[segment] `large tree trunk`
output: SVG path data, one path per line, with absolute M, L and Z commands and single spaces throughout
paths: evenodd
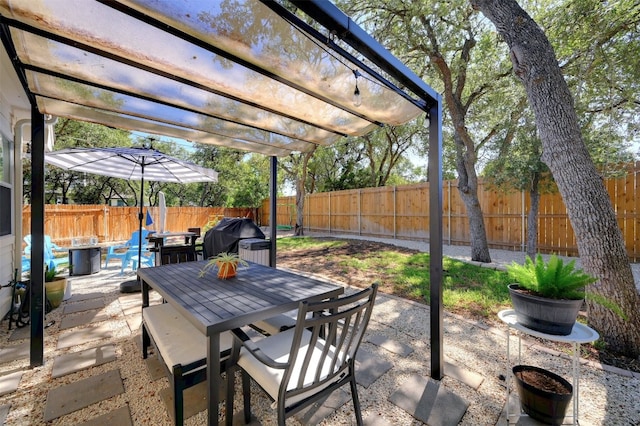
M 308 164 L 314 153 L 316 148 L 314 146 L 314 149 L 308 152 L 302 154 L 302 162 L 298 178 L 296 181 L 296 193 L 295 197 L 296 201 L 296 221 L 294 229 L 294 236 L 304 236 L 304 230 L 303 224 L 304 220 L 304 202 L 306 194 L 306 181 L 308 173 Z
M 571 94 L 559 67 L 552 47 L 542 30 L 520 7 L 515 0 L 470 0 L 471 4 L 493 22 L 499 33 L 508 44 L 515 73 L 522 81 L 535 114 L 537 126 L 543 146 L 543 160 L 552 172 L 564 201 L 577 241 L 579 252 L 585 271 L 597 277 L 598 281 L 589 287 L 589 291 L 611 299 L 620 306 L 627 317 L 626 321 L 602 306 L 589 303 L 589 323 L 598 330 L 611 349 L 633 357 L 640 355 L 640 298 L 637 291 L 621 233 L 609 197 L 602 180 L 598 174 L 583 141 Z

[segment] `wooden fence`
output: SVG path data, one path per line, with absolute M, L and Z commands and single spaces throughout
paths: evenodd
M 139 224 L 138 219 L 139 207 L 114 207 L 103 205 L 45 205 L 45 234 L 50 235 L 53 241 L 59 245 L 64 246 L 71 245 L 72 238 L 84 238 L 97 237 L 100 243 L 105 243 L 128 240 L 134 230 L 138 230 Z M 203 227 L 211 220 L 217 217 L 249 217 L 256 221 L 258 214 L 258 208 L 188 207 L 168 207 L 166 213 L 166 232 L 178 232 L 185 231 L 191 227 Z M 31 205 L 26 205 L 23 210 L 23 235 L 31 234 Z M 159 207 L 148 207 L 154 223 L 146 227 L 157 231 L 159 222 Z M 147 206 L 144 210 L 143 227 L 146 222 Z
M 304 210 L 304 229 L 309 231 L 346 234 L 425 241 L 429 241 L 429 183 L 411 185 L 350 190 L 311 194 L 306 196 Z M 482 180 L 479 184 L 479 197 L 484 216 L 487 235 L 490 247 L 524 252 L 526 241 L 526 216 L 530 205 L 529 194 L 517 192 L 509 194 L 488 190 Z M 606 187 L 609 193 L 624 237 L 628 255 L 633 262 L 640 261 L 640 179 L 638 175 L 638 165 L 625 178 L 606 180 Z M 556 193 L 542 195 L 538 220 L 538 248 L 542 252 L 577 256 L 576 240 L 561 196 Z M 443 236 L 445 245 L 469 245 L 469 226 L 465 207 L 459 195 L 456 180 L 443 182 Z M 294 227 L 296 220 L 295 197 L 279 197 L 277 203 L 278 213 L 277 222 L 280 227 Z M 262 224 L 267 224 L 269 220 L 269 200 L 265 200 L 260 210 Z

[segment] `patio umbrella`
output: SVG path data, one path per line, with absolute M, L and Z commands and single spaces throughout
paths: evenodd
M 144 179 L 153 181 L 179 183 L 216 182 L 218 173 L 211 169 L 205 168 L 189 162 L 172 157 L 152 148 L 120 147 L 109 147 L 107 148 L 73 148 L 50 152 L 45 154 L 45 162 L 67 170 L 84 172 L 131 180 L 140 180 L 141 184 L 139 217 L 139 230 L 138 259 L 141 259 L 143 208 Z

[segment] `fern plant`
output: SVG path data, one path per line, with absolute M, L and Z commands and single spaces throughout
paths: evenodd
M 528 255 L 523 265 L 513 262 L 507 269 L 510 277 L 516 281 L 520 287 L 535 293 L 540 296 L 555 299 L 585 299 L 585 293 L 584 288 L 597 280 L 580 269 L 575 269 L 575 260 L 566 263 L 555 254 L 551 256 L 548 262 L 545 262 L 539 253 L 534 262 Z

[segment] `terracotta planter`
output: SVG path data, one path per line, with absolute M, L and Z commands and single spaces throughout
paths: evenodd
M 546 424 L 557 425 L 562 425 L 566 412 L 572 397 L 573 389 L 571 384 L 562 377 L 542 368 L 524 365 L 517 365 L 513 367 L 513 372 L 520 400 L 522 410 L 532 418 Z M 544 384 L 544 389 L 540 386 Z
M 518 284 L 512 284 L 508 286 L 512 302 L 518 322 L 526 327 L 539 332 L 554 335 L 570 335 L 574 325 L 580 309 L 584 300 L 554 299 L 550 299 L 529 294 L 519 290 Z
M 217 276 L 221 279 L 226 279 L 231 278 L 236 276 L 236 274 L 238 263 L 236 262 L 217 262 L 218 271 Z
M 45 282 L 45 288 L 46 296 L 53 308 L 59 307 L 64 297 L 67 283 L 67 277 L 54 277 L 52 281 L 48 282 Z

